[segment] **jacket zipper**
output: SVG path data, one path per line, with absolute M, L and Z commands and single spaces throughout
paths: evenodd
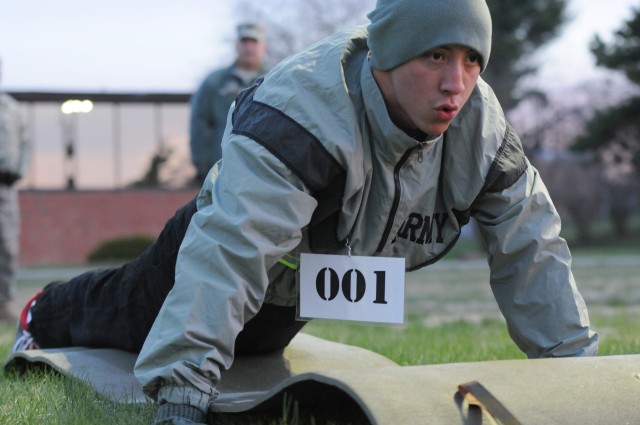
M 419 162 L 422 156 L 423 142 L 420 142 L 418 145 L 406 151 L 394 168 L 394 198 L 388 219 L 380 242 L 374 255 L 378 255 L 383 249 L 389 236 L 397 210 L 399 205 L 401 193 L 400 177 L 399 176 L 400 170 L 414 151 L 419 148 Z
M 423 162 L 423 149 L 426 144 L 426 142 L 419 142 L 418 145 L 419 150 L 418 153 L 418 162 L 421 163 Z

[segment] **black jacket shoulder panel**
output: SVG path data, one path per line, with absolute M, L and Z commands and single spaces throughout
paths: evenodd
M 253 96 L 262 81 L 260 80 L 240 94 L 236 101 L 236 106 L 232 114 L 232 132 L 250 138 L 265 148 L 283 163 L 302 180 L 318 203 L 310 224 L 310 243 L 313 251 L 321 251 L 343 243 L 336 238 L 337 222 L 342 205 L 346 180 L 346 171 L 315 136 L 289 116 L 274 107 L 254 100 Z
M 499 192 L 513 185 L 524 173 L 528 166 L 522 145 L 520 140 L 514 129 L 507 123 L 505 134 L 502 142 L 486 176 L 483 192 Z

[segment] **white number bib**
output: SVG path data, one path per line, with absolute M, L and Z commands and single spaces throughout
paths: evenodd
M 388 323 L 404 323 L 405 258 L 399 258 L 309 254 L 300 254 L 299 314 L 300 318 L 319 318 Z

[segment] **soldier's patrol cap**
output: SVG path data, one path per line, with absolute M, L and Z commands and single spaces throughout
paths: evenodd
M 237 30 L 238 40 L 251 39 L 257 41 L 264 41 L 266 37 L 266 31 L 264 26 L 258 23 L 242 23 L 237 26 Z

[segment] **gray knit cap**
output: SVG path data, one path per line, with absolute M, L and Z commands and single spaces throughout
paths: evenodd
M 371 22 L 368 27 L 369 38 L 368 42 L 373 67 L 383 71 L 388 71 L 434 48 L 449 44 L 462 45 L 476 50 L 482 57 L 482 70 L 486 69 L 491 49 L 491 16 L 485 0 L 378 0 L 375 9 L 367 15 Z

